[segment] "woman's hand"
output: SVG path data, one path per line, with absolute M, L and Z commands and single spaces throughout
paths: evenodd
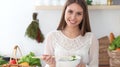
M 42 58 L 41 59 L 45 61 L 45 63 L 49 64 L 50 67 L 55 67 L 56 64 L 55 59 L 52 55 L 42 55 Z
M 80 63 L 76 66 L 79 67 L 86 67 L 86 65 L 84 63 Z

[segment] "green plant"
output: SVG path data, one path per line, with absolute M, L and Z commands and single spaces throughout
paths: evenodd
M 92 0 L 86 0 L 86 1 L 88 5 L 92 5 Z
M 108 48 L 110 51 L 114 50 L 118 48 L 120 48 L 120 35 L 116 37 L 113 41 Z

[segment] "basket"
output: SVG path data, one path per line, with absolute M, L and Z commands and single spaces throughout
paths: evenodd
M 110 62 L 110 67 L 120 67 L 120 51 L 109 51 L 108 49 L 108 54 L 110 58 L 109 64 Z
M 20 65 L 18 63 L 19 58 L 16 57 L 17 53 L 17 49 L 22 57 L 22 53 L 18 45 L 15 45 L 14 48 L 12 55 L 12 58 L 11 56 L 8 64 L 1 65 L 3 66 L 1 67 L 25 67 Z M 16 64 L 11 64 L 10 62 L 14 59 L 16 62 Z

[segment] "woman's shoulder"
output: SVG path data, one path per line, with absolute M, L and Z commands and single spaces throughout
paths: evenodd
M 52 30 L 54 31 L 50 31 L 47 35 L 48 36 L 54 36 L 60 33 L 60 30 Z
M 96 35 L 92 32 L 87 32 L 85 35 L 92 38 L 93 39 L 97 39 Z
M 93 36 L 95 34 L 91 32 L 88 32 L 84 35 L 87 36 Z
M 87 32 L 85 35 L 85 37 L 93 37 L 91 38 L 96 37 L 94 33 L 92 32 Z

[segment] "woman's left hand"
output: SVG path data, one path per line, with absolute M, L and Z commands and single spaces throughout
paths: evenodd
M 76 67 L 85 67 L 87 66 L 83 63 L 79 63 Z

